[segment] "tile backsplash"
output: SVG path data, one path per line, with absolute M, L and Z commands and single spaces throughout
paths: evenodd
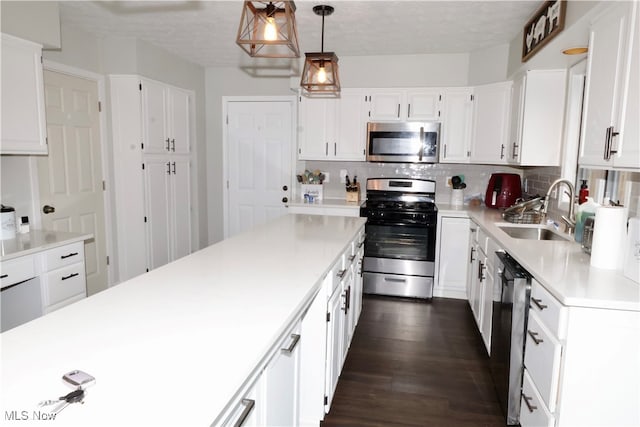
M 393 177 L 399 177 L 429 179 L 436 181 L 436 203 L 450 203 L 451 188 L 447 183 L 450 177 L 456 175 L 464 175 L 464 181 L 467 185 L 465 192 L 465 197 L 476 196 L 483 198 L 491 174 L 495 172 L 502 172 L 522 174 L 521 170 L 503 166 L 455 164 L 442 164 L 380 163 L 356 162 L 306 161 L 296 173 L 301 173 L 305 168 L 312 171 L 316 169 L 329 173 L 330 182 L 324 184 L 324 198 L 345 198 L 345 185 L 340 183 L 340 170 L 346 170 L 351 180 L 355 175 L 361 183 L 361 201 L 366 199 L 365 183 L 368 178 Z M 296 192 L 300 189 L 298 184 Z

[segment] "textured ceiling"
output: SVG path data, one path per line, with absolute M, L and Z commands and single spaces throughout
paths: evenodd
M 321 35 L 321 18 L 313 13 L 312 7 L 317 4 L 328 4 L 335 7 L 335 13 L 325 19 L 325 51 L 334 51 L 340 56 L 446 53 L 462 53 L 510 42 L 542 3 L 538 1 L 344 1 L 296 1 L 296 11 L 301 51 L 319 51 Z M 252 60 L 234 43 L 243 2 L 237 1 L 71 1 L 60 3 L 62 22 L 99 36 L 113 35 L 139 38 L 205 67 L 246 65 Z

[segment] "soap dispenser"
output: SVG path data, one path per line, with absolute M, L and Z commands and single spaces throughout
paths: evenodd
M 586 202 L 578 206 L 578 211 L 576 217 L 575 237 L 575 242 L 582 243 L 584 227 L 586 219 L 591 216 L 595 216 L 596 210 L 600 205 L 594 201 L 592 197 L 586 197 Z
M 580 205 L 581 205 L 587 201 L 587 197 L 589 196 L 589 190 L 587 184 L 587 180 L 581 180 L 582 182 L 580 187 L 578 200 L 579 204 Z

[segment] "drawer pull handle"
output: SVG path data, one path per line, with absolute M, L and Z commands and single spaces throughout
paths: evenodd
M 71 257 L 76 256 L 79 254 L 76 252 L 72 253 L 70 253 L 66 255 L 64 255 L 59 258 L 64 259 Z
M 363 239 L 359 244 L 358 247 L 359 248 L 361 248 L 364 244 L 365 243 Z
M 349 261 L 351 262 L 355 259 L 356 255 L 352 255 L 348 257 Z
M 73 273 L 67 276 L 64 276 L 60 279 L 62 280 L 66 280 L 74 277 L 79 275 L 79 273 Z
M 3 279 L 8 277 L 8 274 L 4 274 L 0 276 L 0 279 Z
M 292 341 L 288 348 L 282 348 L 281 351 L 285 353 L 292 353 L 301 337 L 299 334 L 291 334 Z
M 537 406 L 531 404 L 531 403 L 528 402 L 534 399 L 531 397 L 526 396 L 523 392 L 522 395 L 522 396 L 527 407 L 530 412 L 532 413 L 536 410 L 538 409 Z
M 530 336 L 536 345 L 538 345 L 544 342 L 544 340 L 539 338 L 537 338 L 538 334 L 537 332 L 533 332 L 529 330 L 527 330 L 528 335 Z
M 240 416 L 238 420 L 234 425 L 234 427 L 241 427 L 244 423 L 253 409 L 255 405 L 255 400 L 249 399 L 242 399 L 241 403 L 242 403 L 245 407 Z
M 544 304 L 542 304 L 542 300 L 541 299 L 537 299 L 532 297 L 531 299 L 534 304 L 541 310 L 548 308 L 548 306 Z
M 340 270 L 337 274 L 337 277 L 341 278 L 340 279 L 344 278 L 345 275 L 347 271 L 347 269 L 342 269 L 344 270 Z

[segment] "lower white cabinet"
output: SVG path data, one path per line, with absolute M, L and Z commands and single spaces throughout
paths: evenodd
M 452 217 L 442 216 L 438 218 L 438 224 L 436 266 L 436 283 L 434 289 L 434 296 L 452 298 L 467 299 L 466 290 L 468 263 L 468 259 L 466 253 L 469 246 L 470 232 L 469 230 L 471 221 L 465 217 Z
M 523 427 L 538 426 L 640 426 L 640 412 L 637 407 L 640 400 L 640 340 L 640 312 L 564 306 L 534 279 L 532 283 L 530 308 L 525 349 L 525 369 L 522 394 L 520 423 Z

